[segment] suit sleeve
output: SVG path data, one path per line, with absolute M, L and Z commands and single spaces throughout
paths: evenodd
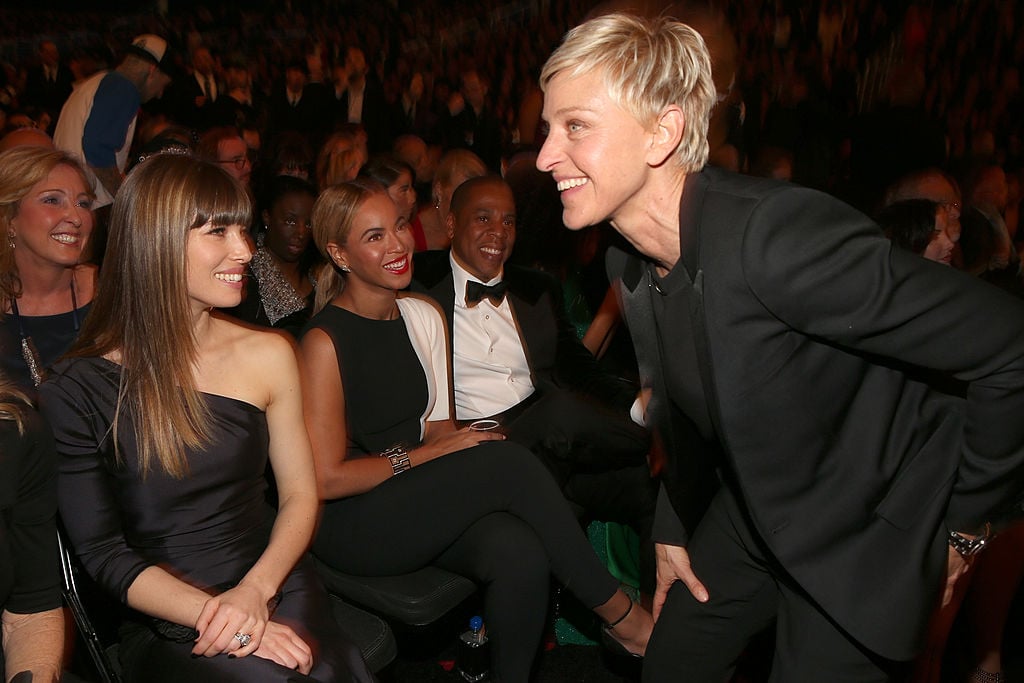
M 806 335 L 845 348 L 949 374 L 967 383 L 963 450 L 947 515 L 947 527 L 970 532 L 995 516 L 1019 494 L 1024 466 L 1024 347 L 1024 303 L 976 279 L 891 246 L 874 223 L 851 208 L 827 196 L 807 190 L 790 188 L 766 197 L 751 215 L 742 246 L 744 274 L 750 288 L 766 309 L 790 327 Z

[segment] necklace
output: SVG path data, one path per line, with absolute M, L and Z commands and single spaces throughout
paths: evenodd
M 38 387 L 43 380 L 45 371 L 33 340 L 25 331 L 23 321 L 20 315 L 16 296 L 11 298 L 11 311 L 18 328 L 21 344 L 22 355 L 28 368 L 34 386 Z M 72 306 L 72 318 L 74 331 L 78 333 L 80 326 L 77 309 L 78 309 L 74 274 L 69 284 Z

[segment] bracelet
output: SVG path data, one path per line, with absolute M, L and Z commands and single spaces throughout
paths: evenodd
M 411 468 L 411 463 L 409 457 L 407 448 L 401 444 L 397 444 L 380 453 L 380 457 L 387 458 L 390 462 L 393 469 L 393 475 L 397 475 Z
M 990 672 L 978 667 L 971 671 L 969 675 L 972 681 L 975 681 L 979 683 L 1006 683 L 1007 680 L 1004 674 L 1000 672 Z
M 974 538 L 969 538 L 955 531 L 948 531 L 948 544 L 961 555 L 966 558 L 971 557 L 979 553 L 987 544 L 991 538 L 991 524 L 987 522 L 982 533 Z

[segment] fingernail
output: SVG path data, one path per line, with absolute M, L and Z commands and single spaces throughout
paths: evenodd
M 236 657 L 237 656 L 233 654 L 229 654 L 226 656 L 230 659 L 235 659 Z
M 194 659 L 199 658 L 200 656 L 199 654 L 192 652 L 194 653 L 190 653 L 190 657 Z

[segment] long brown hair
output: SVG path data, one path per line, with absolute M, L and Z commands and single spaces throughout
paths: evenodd
M 144 476 L 157 462 L 165 472 L 179 478 L 187 474 L 186 448 L 196 448 L 207 442 L 209 416 L 205 405 L 196 389 L 193 374 L 198 352 L 189 305 L 186 248 L 190 231 L 204 225 L 249 225 L 252 209 L 246 189 L 219 166 L 184 155 L 157 154 L 133 169 L 116 195 L 112 208 L 107 250 L 91 312 L 68 356 L 93 357 L 119 353 L 122 370 L 113 428 L 115 434 L 123 410 L 130 416 L 139 447 L 139 467 Z
M 330 242 L 342 246 L 348 238 L 355 217 L 359 209 L 369 197 L 379 194 L 386 194 L 386 187 L 374 180 L 366 178 L 330 186 L 322 191 L 314 204 L 311 218 L 313 226 L 312 231 L 315 244 L 327 262 L 319 275 L 314 306 L 314 313 L 319 312 L 344 289 L 344 277 L 338 266 L 331 257 L 326 247 Z
M 66 165 L 78 173 L 90 194 L 93 190 L 90 180 L 79 162 L 67 153 L 49 148 L 20 146 L 0 153 L 0 301 L 6 302 L 21 295 L 21 284 L 14 258 L 14 251 L 10 238 L 11 223 L 17 217 L 21 202 L 35 185 L 43 181 L 57 166 Z M 0 317 L 2 317 L 4 306 L 0 306 Z

